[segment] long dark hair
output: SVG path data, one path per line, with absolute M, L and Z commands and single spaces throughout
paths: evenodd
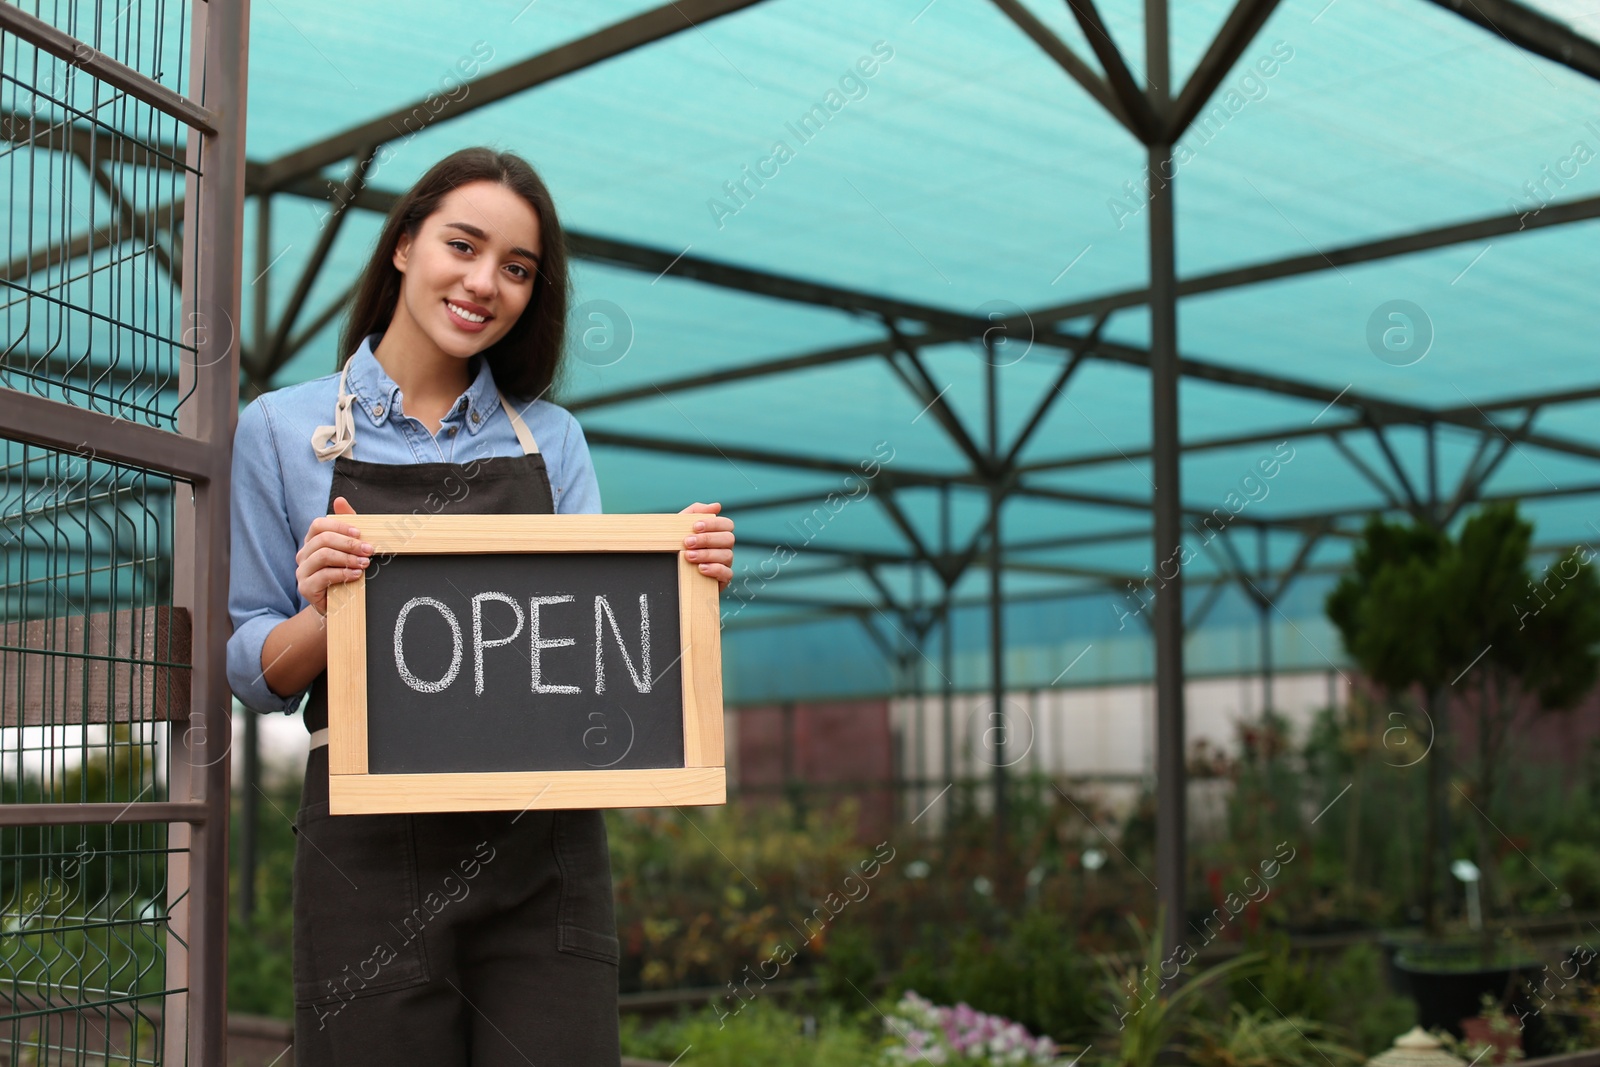
M 540 224 L 541 255 L 530 302 L 505 336 L 483 352 L 499 389 L 509 396 L 529 400 L 545 395 L 557 381 L 562 365 L 570 293 L 567 256 L 564 234 L 547 187 L 531 165 L 517 155 L 478 146 L 457 151 L 436 163 L 391 209 L 371 258 L 360 277 L 340 341 L 339 367 L 343 366 L 368 334 L 385 332 L 396 309 L 403 275 L 392 263 L 402 232 L 415 238 L 423 222 L 453 188 L 483 180 L 498 182 L 520 196 L 534 209 Z

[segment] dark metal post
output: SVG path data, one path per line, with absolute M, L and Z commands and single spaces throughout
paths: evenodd
M 1160 585 L 1154 608 L 1156 685 L 1157 869 L 1158 896 L 1166 914 L 1161 942 L 1168 953 L 1176 947 L 1185 913 L 1186 802 L 1182 576 L 1178 558 L 1182 542 L 1180 480 L 1174 197 L 1170 138 L 1147 146 L 1151 199 L 1149 212 L 1152 418 L 1155 571 Z M 1169 41 L 1166 0 L 1145 0 L 1147 90 L 1158 118 L 1165 124 L 1171 112 Z
M 1006 779 L 1007 725 L 1004 704 L 1004 646 L 1002 626 L 1003 605 L 1001 583 L 1002 551 L 1001 509 L 1005 498 L 992 465 L 988 475 L 991 514 L 990 519 L 989 614 L 991 676 L 991 711 L 985 736 L 992 736 L 995 847 L 997 860 L 1002 869 L 1007 851 L 1007 783 Z M 989 456 L 993 465 L 999 460 L 998 387 L 994 348 L 986 335 L 984 340 L 986 361 L 986 388 Z
M 944 683 L 942 690 L 942 757 L 944 782 L 953 791 L 944 825 L 948 827 L 961 791 L 953 790 L 955 775 L 953 715 L 953 644 L 951 598 L 952 589 L 948 578 L 941 574 L 943 588 L 941 612 L 941 670 Z M 940 545 L 941 561 L 948 562 L 951 544 L 950 484 L 946 482 L 940 485 Z
M 926 697 L 922 663 L 926 630 L 922 626 L 922 571 L 920 565 L 914 563 L 912 567 L 912 598 L 914 658 L 910 659 L 912 708 L 908 716 L 910 723 L 906 732 L 913 746 L 912 776 L 913 782 L 910 794 L 914 811 L 920 813 L 923 807 L 926 782 L 925 751 L 927 730 L 925 713 Z
M 1268 529 L 1264 526 L 1256 526 L 1258 579 L 1262 593 L 1257 598 L 1262 685 L 1262 715 L 1263 727 L 1267 725 L 1268 713 L 1273 709 L 1273 668 L 1271 631 L 1270 624 L 1272 607 L 1265 594 L 1269 573 L 1268 542 Z
M 906 812 L 906 777 L 904 773 L 910 733 L 909 728 L 895 734 L 891 716 L 890 737 L 892 746 L 889 790 L 891 798 L 891 820 L 897 824 Z M 888 705 L 891 712 L 896 702 L 904 699 L 910 688 L 908 675 L 912 668 L 910 639 L 903 633 L 906 613 L 901 613 L 901 625 L 896 627 L 895 654 L 891 662 L 892 690 Z
M 243 205 L 245 185 L 245 116 L 249 0 L 214 0 L 194 7 L 190 83 L 203 93 L 202 105 L 220 117 L 214 136 L 188 131 L 188 178 L 185 199 L 184 309 L 195 349 L 193 367 L 182 368 L 195 389 L 180 414 L 180 430 L 207 444 L 209 476 L 195 480 L 192 512 L 176 525 L 175 556 L 192 564 L 175 568 L 174 599 L 185 598 L 193 613 L 192 705 L 205 715 L 184 725 L 172 748 L 193 767 L 186 784 L 190 795 L 172 798 L 205 803 L 206 819 L 187 828 L 173 827 L 172 838 L 187 838 L 189 891 L 179 920 L 188 940 L 185 1008 L 178 1019 L 165 1017 L 167 1061 L 219 1066 L 227 1062 L 227 962 L 232 695 L 224 672 L 225 648 L 230 629 L 228 610 L 230 466 L 238 400 Z

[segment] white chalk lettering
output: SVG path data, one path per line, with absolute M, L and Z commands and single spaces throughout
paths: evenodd
M 542 650 L 548 648 L 566 647 L 575 644 L 575 639 L 570 637 L 548 640 L 542 637 L 541 620 L 541 606 L 574 602 L 574 596 L 570 595 L 530 597 L 529 625 L 531 640 L 531 676 L 532 688 L 535 693 L 578 693 L 581 689 L 577 685 L 547 684 L 542 681 Z
M 493 591 L 475 594 L 472 599 L 475 666 L 475 694 L 482 695 L 484 691 L 483 649 L 508 645 L 522 633 L 524 622 L 524 615 L 519 603 L 509 595 Z M 482 606 L 485 601 L 493 601 L 505 604 L 516 613 L 516 628 L 507 637 L 485 640 L 483 636 Z
M 403 681 L 411 688 L 419 692 L 434 693 L 441 692 L 454 681 L 460 669 L 463 653 L 462 631 L 454 613 L 442 602 L 432 597 L 420 596 L 407 601 L 397 616 L 394 632 L 394 656 L 397 669 Z M 452 632 L 453 648 L 451 664 L 445 675 L 436 682 L 423 681 L 415 676 L 405 661 L 403 646 L 404 627 L 412 609 L 424 605 L 434 608 L 444 617 Z
M 640 619 L 640 669 L 636 669 L 611 606 L 604 595 L 596 595 L 594 603 L 595 635 L 595 694 L 605 692 L 604 657 L 604 636 L 603 619 L 609 622 L 611 631 L 637 691 L 641 693 L 651 693 L 651 655 L 649 616 L 646 593 L 639 596 Z

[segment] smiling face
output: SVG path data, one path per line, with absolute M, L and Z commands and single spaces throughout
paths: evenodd
M 475 181 L 453 189 L 421 223 L 415 236 L 402 232 L 393 257 L 394 266 L 403 276 L 400 294 L 389 329 L 411 344 L 430 344 L 445 355 L 465 359 L 492 346 L 509 332 L 532 298 L 541 248 L 539 219 L 532 206 L 511 189 L 494 181 Z

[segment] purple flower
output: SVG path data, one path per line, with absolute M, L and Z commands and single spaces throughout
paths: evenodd
M 1048 1036 L 1042 1036 L 1036 1039 L 1020 1024 L 999 1016 L 979 1011 L 962 1001 L 952 1007 L 938 1006 L 909 990 L 896 1007 L 895 1016 L 887 1020 L 888 1029 L 905 1043 L 887 1050 L 888 1061 L 895 1063 L 929 1062 L 942 1065 L 953 1055 L 969 1063 L 995 1067 L 999 1065 L 1028 1063 L 1046 1065 L 1056 1062 L 1057 1046 Z

